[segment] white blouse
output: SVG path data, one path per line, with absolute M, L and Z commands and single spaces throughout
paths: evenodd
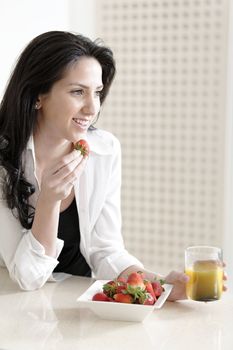
M 87 133 L 87 140 L 91 150 L 86 167 L 74 188 L 79 217 L 80 233 L 81 237 L 80 250 L 92 270 L 93 276 L 98 279 L 109 279 L 117 277 L 123 270 L 132 265 L 143 266 L 137 259 L 125 250 L 121 230 L 120 190 L 121 184 L 121 150 L 119 141 L 109 132 L 97 129 Z M 58 263 L 57 259 L 63 247 L 63 241 L 57 238 L 55 258 L 45 255 L 44 247 L 36 240 L 31 231 L 23 228 L 18 220 L 7 206 L 3 193 L 5 170 L 0 167 L 0 265 L 8 268 L 11 278 L 18 283 L 21 289 L 32 290 L 39 288 L 52 277 L 52 272 Z M 35 206 L 38 197 L 39 187 L 35 172 L 35 156 L 33 138 L 32 136 L 23 155 L 23 163 L 27 180 L 35 186 L 36 191 L 30 198 L 30 203 Z

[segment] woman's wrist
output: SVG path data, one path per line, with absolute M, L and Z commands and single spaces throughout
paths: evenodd
M 55 209 L 59 208 L 60 211 L 61 200 L 58 200 L 54 198 L 50 195 L 44 192 L 46 191 L 41 191 L 39 194 L 37 202 L 37 205 L 42 205 L 48 208 Z
M 61 201 L 48 200 L 48 199 L 44 197 L 40 193 L 36 206 L 35 215 L 31 231 L 34 236 L 43 246 L 45 250 L 45 254 L 49 256 L 55 256 L 56 252 L 56 243 L 58 227 L 59 218 Z

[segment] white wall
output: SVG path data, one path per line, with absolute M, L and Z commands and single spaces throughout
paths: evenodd
M 2 96 L 4 89 L 6 83 L 13 65 L 20 52 L 34 36 L 50 30 L 69 30 L 78 32 L 94 38 L 94 22 L 93 18 L 94 14 L 94 0 L 42 0 L 38 1 L 34 0 L 1 0 L 0 5 L 0 42 L 1 48 L 0 71 L 0 97 Z
M 95 15 L 95 4 L 97 4 L 98 3 L 94 0 L 69 0 L 70 18 L 70 26 L 71 30 L 84 35 L 91 38 L 91 39 L 95 39 L 96 38 L 95 33 L 96 26 Z

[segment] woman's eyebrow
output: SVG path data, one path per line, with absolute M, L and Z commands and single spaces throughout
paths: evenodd
M 71 83 L 68 85 L 73 86 L 77 86 L 87 89 L 91 88 L 90 87 L 83 84 L 76 82 L 78 83 Z M 103 87 L 103 85 L 99 85 L 101 86 L 97 86 L 96 89 L 102 89 Z

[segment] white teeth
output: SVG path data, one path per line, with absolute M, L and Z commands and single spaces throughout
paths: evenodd
M 81 126 L 87 126 L 88 124 L 88 120 L 81 119 L 75 118 L 73 118 L 74 121 Z

